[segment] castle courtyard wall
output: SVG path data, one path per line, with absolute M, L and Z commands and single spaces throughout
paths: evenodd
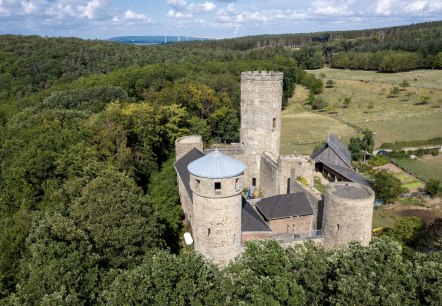
M 259 189 L 261 193 L 261 197 L 268 197 L 278 195 L 278 182 L 279 172 L 278 165 L 274 157 L 266 153 L 261 154 L 260 167 L 260 180 Z
M 271 220 L 267 221 L 269 226 L 272 231 L 272 234 L 298 234 L 307 233 L 311 232 L 312 228 L 313 219 L 313 215 L 309 215 L 305 216 L 298 216 L 279 219 Z

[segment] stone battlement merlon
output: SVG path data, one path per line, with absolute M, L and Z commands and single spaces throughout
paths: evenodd
M 241 78 L 244 80 L 250 80 L 269 81 L 282 80 L 283 78 L 283 74 L 282 72 L 274 71 L 249 71 L 245 72 L 241 72 Z

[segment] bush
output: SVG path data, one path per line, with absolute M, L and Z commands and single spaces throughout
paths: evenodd
M 344 108 L 346 108 L 350 105 L 352 101 L 351 97 L 345 97 L 343 102 Z
M 329 88 L 333 88 L 335 85 L 335 81 L 334 81 L 330 79 L 328 81 L 327 79 L 326 86 L 324 87 Z
M 391 203 L 399 197 L 403 192 L 401 185 L 401 181 L 386 170 L 381 170 L 376 172 L 373 178 L 372 187 L 375 192 L 377 199 L 381 199 L 386 203 Z
M 435 179 L 429 179 L 426 184 L 425 188 L 425 192 L 431 197 L 433 197 L 437 195 L 440 189 L 440 181 Z
M 390 91 L 388 97 L 389 98 L 393 98 L 398 96 L 400 92 L 399 87 L 395 86 L 391 88 L 390 87 Z
M 403 91 L 406 87 L 410 86 L 409 82 L 405 79 L 403 79 L 401 83 L 398 85 L 403 88 Z
M 318 96 L 313 101 L 311 105 L 313 110 L 317 110 L 322 109 L 328 106 L 328 102 L 323 98 L 324 97 Z
M 410 157 L 410 153 L 405 151 L 401 149 L 392 149 L 394 150 L 390 153 L 390 157 L 392 158 L 403 159 L 408 159 Z
M 371 156 L 368 162 L 371 165 L 375 167 L 384 165 L 389 163 L 390 161 L 389 157 L 388 157 L 384 155 L 374 155 L 376 156 Z
M 416 217 L 402 217 L 404 218 L 399 218 L 394 221 L 393 228 L 385 233 L 386 235 L 392 238 L 402 244 L 411 247 L 415 246 L 419 239 L 419 234 L 425 226 L 424 222 L 420 219 Z

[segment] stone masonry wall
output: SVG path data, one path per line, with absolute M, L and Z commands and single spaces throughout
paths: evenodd
M 241 75 L 241 121 L 240 136 L 244 149 L 245 157 L 244 161 L 247 167 L 245 174 L 245 187 L 252 186 L 252 178 L 255 178 L 258 188 L 260 185 L 260 171 L 261 153 L 265 152 L 269 152 L 278 158 L 279 154 L 281 121 L 282 87 L 283 74 L 280 72 L 243 72 Z
M 370 188 L 354 183 L 346 182 L 328 183 L 324 198 L 324 219 L 323 224 L 324 246 L 326 249 L 330 249 L 341 246 L 347 245 L 350 241 L 355 240 L 359 241 L 364 245 L 368 245 L 371 239 L 372 229 L 372 221 L 374 197 L 374 192 Z
M 203 149 L 203 143 L 202 139 L 200 135 L 194 135 L 190 136 L 186 136 L 176 139 L 175 144 L 176 161 L 182 157 L 194 148 L 199 149 L 202 153 Z M 183 183 L 177 174 L 178 189 L 181 203 L 185 216 L 190 220 L 191 220 L 193 208 L 192 202 Z
M 188 194 L 186 189 L 182 181 L 178 175 L 178 187 L 181 204 L 186 218 L 192 221 L 193 210 L 193 206 L 192 201 L 189 194 Z
M 273 234 L 288 234 L 286 233 L 292 234 L 307 233 L 312 230 L 313 215 L 309 215 L 307 216 L 299 216 L 280 219 L 272 220 L 268 221 L 268 224 L 271 229 Z
M 175 142 L 175 146 L 176 160 L 180 159 L 180 158 L 186 154 L 194 148 L 196 148 L 202 152 L 203 152 L 203 144 L 202 137 L 199 135 L 194 135 L 190 136 L 186 136 L 178 138 Z
M 278 183 L 279 171 L 277 167 L 278 166 L 274 158 L 265 153 L 261 155 L 260 168 L 260 183 L 259 188 L 262 197 L 268 197 L 278 195 L 278 188 L 279 190 Z
M 279 185 L 280 191 L 279 189 L 280 194 L 288 193 L 289 186 L 291 181 L 295 181 L 297 177 L 301 176 L 307 180 L 309 186 L 313 186 L 313 178 L 314 164 L 310 158 L 304 156 L 292 155 L 285 155 L 280 157 L 278 161 L 278 167 L 280 170 Z
M 196 177 L 190 174 L 190 182 L 193 193 L 193 207 L 192 226 L 194 241 L 194 249 L 208 259 L 213 261 L 214 263 L 224 265 L 239 255 L 241 251 L 241 234 L 242 182 L 243 176 L 220 179 L 211 179 Z M 221 189 L 216 191 L 215 187 L 215 182 L 221 183 Z

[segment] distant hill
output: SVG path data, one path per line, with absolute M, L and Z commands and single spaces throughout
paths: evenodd
M 118 37 L 113 37 L 108 40 L 115 42 L 120 42 L 126 44 L 159 44 L 172 43 L 188 41 L 206 41 L 211 39 L 205 38 L 189 36 L 120 36 Z

